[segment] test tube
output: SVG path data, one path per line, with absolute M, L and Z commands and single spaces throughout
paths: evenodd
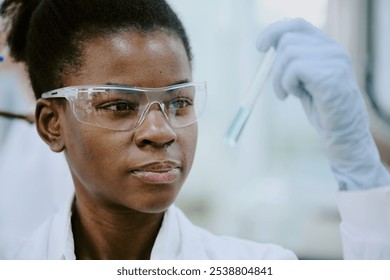
M 269 75 L 275 55 L 275 52 L 273 48 L 270 48 L 267 52 L 262 55 L 258 68 L 254 77 L 250 85 L 247 93 L 240 105 L 239 109 L 228 130 L 225 136 L 225 140 L 231 147 L 235 146 L 251 113 L 252 110 L 258 98 L 261 93 Z

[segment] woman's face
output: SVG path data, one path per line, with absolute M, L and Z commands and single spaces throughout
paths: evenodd
M 142 124 L 133 131 L 118 131 L 97 127 L 79 122 L 75 117 L 68 103 L 66 109 L 60 112 L 60 120 L 65 146 L 65 152 L 75 184 L 78 199 L 97 206 L 103 206 L 115 209 L 130 209 L 141 212 L 156 213 L 167 209 L 175 199 L 190 170 L 194 157 L 197 139 L 197 125 L 193 124 L 183 128 L 175 128 L 171 127 L 157 105 L 153 105 Z M 152 88 L 169 86 L 192 80 L 190 63 L 181 40 L 176 37 L 163 32 L 156 32 L 149 34 L 129 32 L 116 34 L 109 38 L 97 38 L 84 43 L 82 65 L 77 74 L 69 74 L 64 79 L 65 86 L 113 84 Z

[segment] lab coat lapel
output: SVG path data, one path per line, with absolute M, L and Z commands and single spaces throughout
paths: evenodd
M 152 250 L 151 259 L 159 260 L 188 259 L 203 259 L 207 258 L 200 240 L 197 228 L 188 220 L 180 210 L 173 205 L 165 213 L 163 222 Z

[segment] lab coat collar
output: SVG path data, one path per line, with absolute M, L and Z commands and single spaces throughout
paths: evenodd
M 192 259 L 204 259 L 206 255 L 201 244 L 199 239 L 190 230 L 194 229 L 192 224 L 176 206 L 172 205 L 165 213 L 161 227 L 155 241 L 151 254 L 151 259 L 156 260 Z M 69 211 L 66 228 L 67 235 L 63 240 L 64 247 L 58 249 L 62 250 L 62 259 L 75 260 L 73 232 L 71 226 L 71 212 Z M 55 258 L 54 255 L 59 253 L 55 253 L 50 257 Z M 47 250 L 49 252 L 54 250 Z
M 206 259 L 207 256 L 199 236 L 196 229 L 192 224 L 176 206 L 172 205 L 165 213 L 163 222 L 159 232 L 152 250 L 151 259 L 156 260 L 191 259 Z

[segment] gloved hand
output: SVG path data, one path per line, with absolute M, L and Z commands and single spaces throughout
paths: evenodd
M 320 135 L 333 172 L 341 190 L 363 189 L 390 185 L 390 176 L 380 161 L 379 154 L 370 132 L 368 118 L 364 104 L 355 79 L 349 56 L 341 47 L 312 25 L 302 19 L 294 19 L 277 22 L 271 25 L 262 33 L 257 42 L 258 51 L 266 51 L 272 46 L 277 52 L 273 67 L 273 84 L 275 93 L 280 99 L 284 99 L 291 94 L 296 96 L 300 99 L 308 119 Z

